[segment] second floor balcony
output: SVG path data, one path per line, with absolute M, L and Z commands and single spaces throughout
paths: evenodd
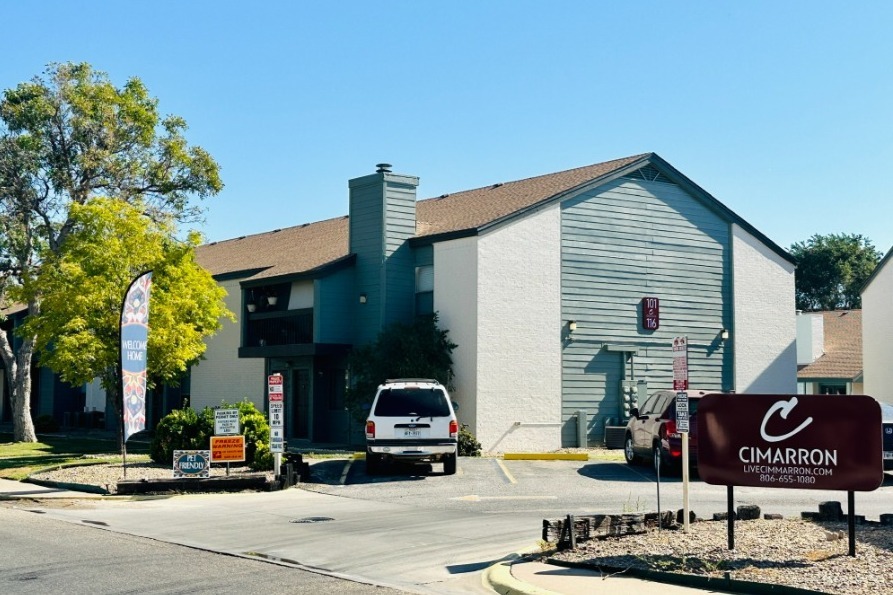
M 259 348 L 281 346 L 309 344 L 313 344 L 313 308 L 306 309 L 248 313 L 246 322 L 243 347 L 250 348 Z

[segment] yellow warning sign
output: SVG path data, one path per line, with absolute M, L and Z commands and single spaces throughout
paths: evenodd
M 242 434 L 235 436 L 211 436 L 211 462 L 217 463 L 222 462 L 241 462 L 245 461 L 245 438 Z

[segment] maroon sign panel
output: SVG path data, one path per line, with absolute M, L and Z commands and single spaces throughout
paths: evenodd
M 705 482 L 720 485 L 856 491 L 874 491 L 883 481 L 881 406 L 872 397 L 858 395 L 778 395 L 710 394 L 700 400 L 697 416 L 698 432 L 698 474 Z
M 646 330 L 657 330 L 660 325 L 660 319 L 659 298 L 655 297 L 643 297 L 641 301 L 641 307 L 642 327 Z

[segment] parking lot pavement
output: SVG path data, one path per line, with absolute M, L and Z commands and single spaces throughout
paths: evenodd
M 335 460 L 321 462 L 314 466 L 314 484 L 307 485 L 313 490 L 361 499 L 402 502 L 422 506 L 490 513 L 524 513 L 549 518 L 559 518 L 569 514 L 609 514 L 624 511 L 652 511 L 658 509 L 658 490 L 661 510 L 677 510 L 682 508 L 682 481 L 680 477 L 662 477 L 659 486 L 653 471 L 647 467 L 633 467 L 620 462 L 584 461 L 504 460 L 490 457 L 476 458 L 461 457 L 456 475 L 443 475 L 440 465 L 426 466 L 387 467 L 381 475 L 368 476 L 363 460 Z M 846 492 L 739 487 L 734 489 L 734 505 L 756 504 L 766 513 L 776 513 L 798 518 L 803 511 L 816 511 L 819 503 L 825 501 L 846 501 Z M 690 509 L 701 518 L 711 518 L 713 514 L 727 511 L 727 487 L 706 484 L 693 474 L 689 489 Z M 880 514 L 893 513 L 893 476 L 887 474 L 884 486 L 873 492 L 858 492 L 856 499 L 856 513 L 877 520 Z

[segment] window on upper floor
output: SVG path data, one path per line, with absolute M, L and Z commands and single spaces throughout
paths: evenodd
M 416 266 L 415 308 L 417 315 L 429 314 L 433 313 L 434 270 L 432 265 Z

